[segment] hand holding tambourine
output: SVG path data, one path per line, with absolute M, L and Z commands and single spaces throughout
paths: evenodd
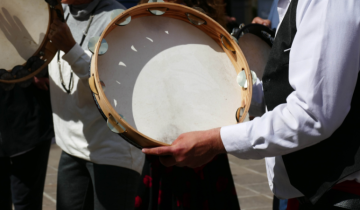
M 72 48 L 76 43 L 68 26 L 65 22 L 61 22 L 61 21 L 57 19 L 51 24 L 50 28 L 50 32 L 48 36 L 54 46 L 65 53 L 65 54 L 72 49 Z

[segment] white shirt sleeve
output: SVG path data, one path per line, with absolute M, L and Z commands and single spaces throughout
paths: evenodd
M 64 55 L 62 57 L 63 60 L 67 61 L 73 71 L 80 79 L 87 87 L 88 85 L 88 80 L 90 73 L 89 74 L 90 67 L 91 57 L 82 49 L 80 45 L 76 43 L 70 51 Z
M 262 81 L 260 81 L 257 77 L 257 80 L 255 84 L 253 85 L 252 98 L 250 107 L 249 111 L 249 115 L 252 116 L 256 117 L 257 116 L 262 116 L 265 112 L 265 106 L 263 88 Z
M 287 103 L 278 105 L 275 109 L 266 113 L 261 117 L 256 118 L 252 121 L 221 128 L 221 137 L 227 152 L 231 153 L 240 158 L 249 159 L 257 159 L 282 155 L 293 152 L 318 143 L 327 138 L 340 126 L 350 110 L 352 97 L 358 77 L 360 58 L 360 0 L 339 1 L 333 0 L 303 0 L 298 2 L 297 13 L 297 32 L 290 51 L 289 72 L 289 82 L 294 90 L 286 99 Z

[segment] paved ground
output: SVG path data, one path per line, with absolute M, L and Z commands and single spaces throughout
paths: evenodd
M 242 210 L 272 210 L 272 193 L 269 189 L 267 181 L 264 160 L 241 160 L 229 155 L 229 160 L 237 191 L 238 196 Z M 56 190 L 58 161 L 59 161 L 61 150 L 56 145 L 52 145 L 49 159 L 44 195 L 43 210 L 55 210 L 56 202 Z

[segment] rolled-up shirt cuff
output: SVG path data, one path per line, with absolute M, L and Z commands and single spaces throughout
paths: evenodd
M 251 143 L 251 140 L 249 136 L 249 126 L 251 122 L 244 122 L 246 123 L 241 123 L 239 124 L 222 127 L 220 131 L 220 135 L 224 146 L 227 152 L 239 158 L 244 159 L 259 159 L 263 158 L 262 156 L 258 154 Z
M 76 43 L 71 49 L 70 51 L 62 56 L 62 59 L 68 62 L 71 67 L 79 58 L 80 57 L 83 55 L 84 51 L 79 44 Z

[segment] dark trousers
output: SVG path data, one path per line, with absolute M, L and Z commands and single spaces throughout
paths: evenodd
M 62 152 L 61 158 L 59 163 L 57 196 L 57 210 L 110 210 L 114 209 L 119 210 L 134 210 L 135 197 L 139 180 L 140 174 L 132 170 L 125 168 L 116 166 L 96 164 L 70 155 L 64 152 Z
M 10 158 L 8 157 L 0 157 L 0 210 L 12 210 L 12 202 L 16 210 L 42 210 L 43 193 L 48 159 L 51 140 L 49 140 L 41 143 L 31 150 L 21 155 Z

